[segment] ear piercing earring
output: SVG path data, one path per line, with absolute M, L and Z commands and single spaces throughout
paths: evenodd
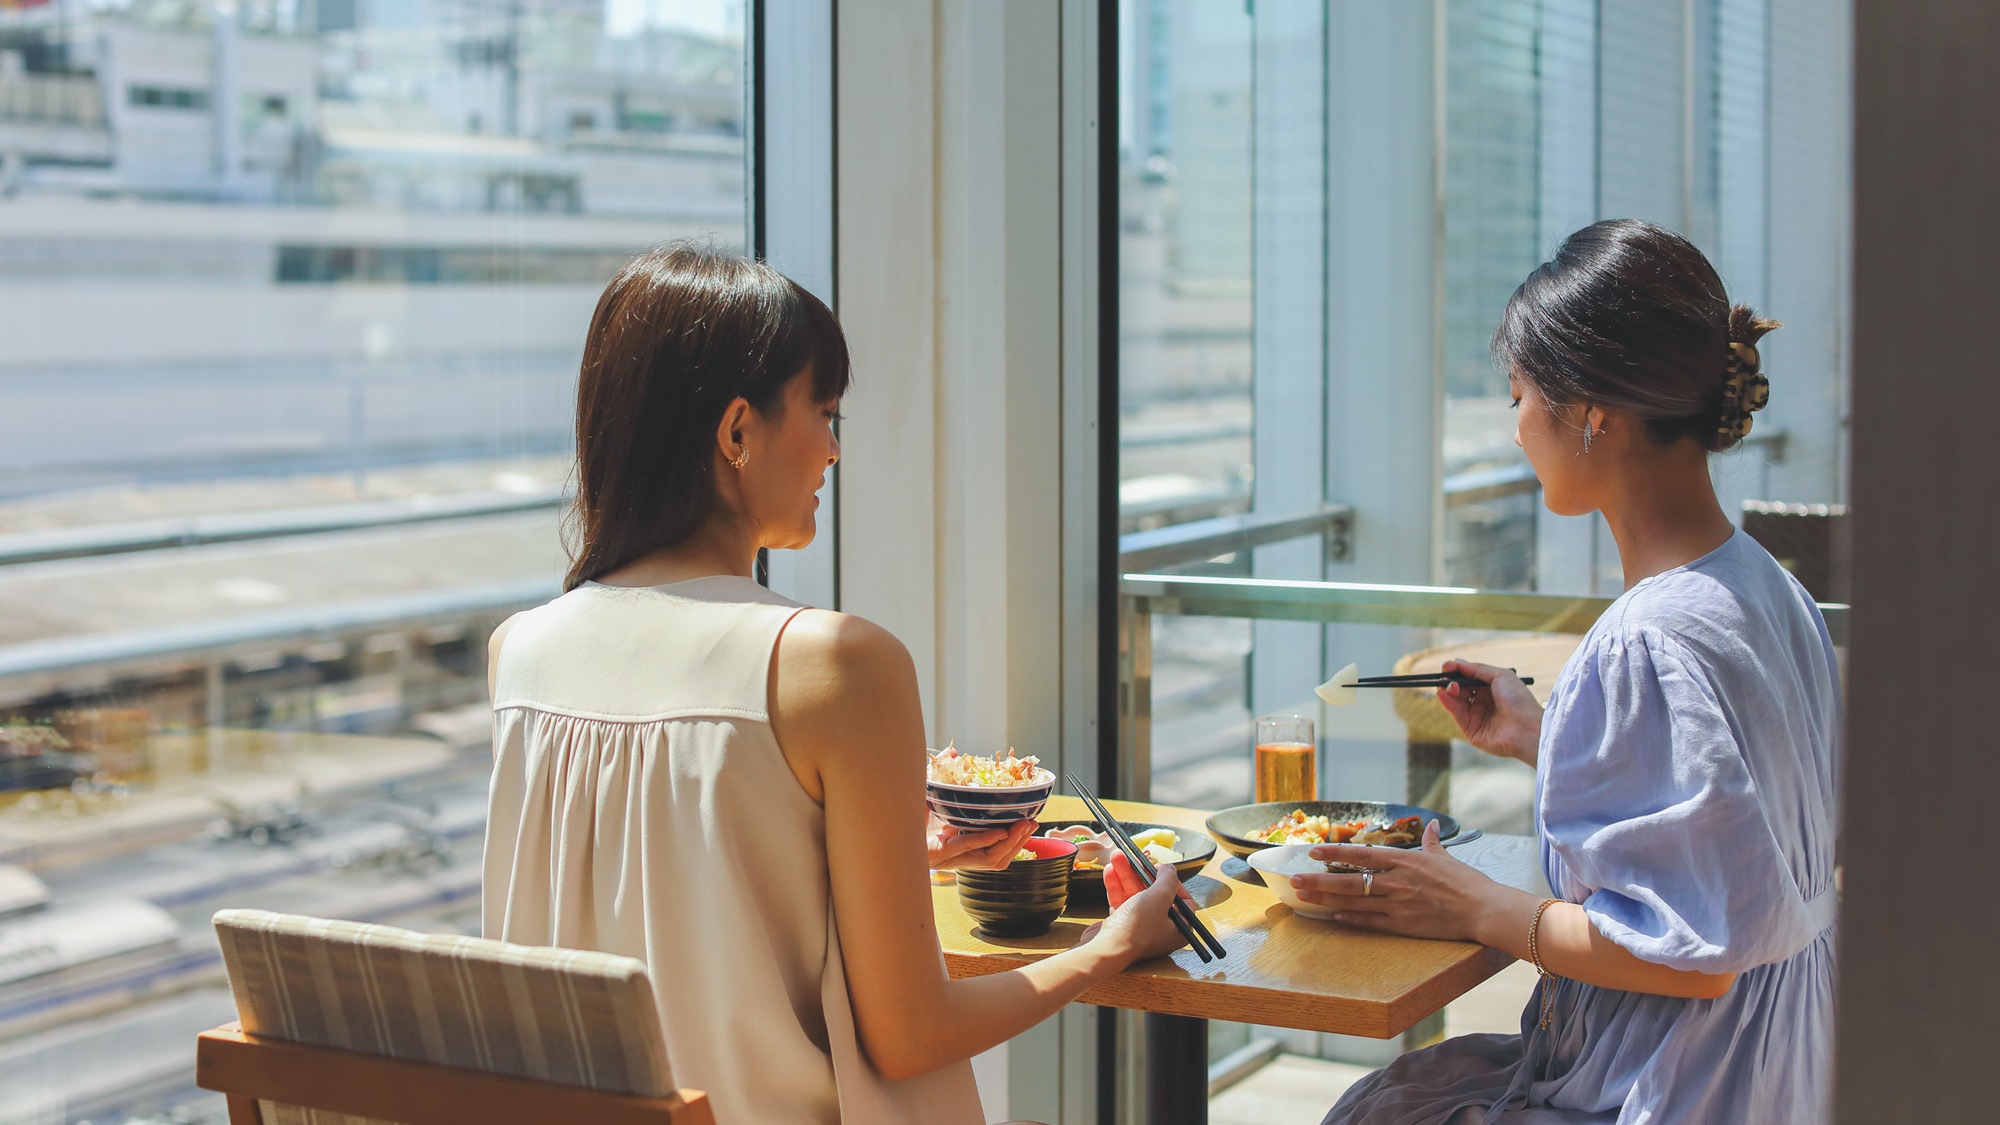
M 728 462 L 733 469 L 741 470 L 746 466 L 749 459 L 749 451 L 746 445 L 740 450 L 739 454 Z

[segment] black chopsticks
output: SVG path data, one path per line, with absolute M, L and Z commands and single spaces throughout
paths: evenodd
M 1073 773 L 1066 773 L 1069 784 L 1131 863 L 1141 880 L 1149 887 L 1154 883 L 1157 873 L 1154 865 L 1115 818 L 1111 816 L 1102 804 Z M 1181 933 L 1204 963 L 1227 956 L 1226 949 L 1200 919 L 1193 906 L 1176 895 L 1170 905 L 1170 916 Z
M 1351 687 L 1401 687 L 1406 688 L 1441 687 L 1456 683 L 1464 687 L 1486 687 L 1485 682 L 1474 677 L 1461 674 L 1425 673 L 1419 674 L 1366 677 L 1358 679 Z M 1521 684 L 1533 685 L 1534 677 L 1520 677 Z

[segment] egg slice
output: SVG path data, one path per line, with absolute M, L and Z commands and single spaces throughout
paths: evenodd
M 1358 693 L 1356 686 L 1359 678 L 1357 664 L 1349 664 L 1336 673 L 1331 679 L 1316 689 L 1316 694 L 1330 706 L 1346 706 L 1354 701 Z

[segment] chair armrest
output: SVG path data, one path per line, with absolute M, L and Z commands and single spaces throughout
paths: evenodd
M 416 1125 L 456 1125 L 469 1120 L 507 1121 L 510 1125 L 569 1125 L 580 1120 L 605 1125 L 714 1125 L 713 1112 L 704 1093 L 684 1090 L 663 1098 L 622 1094 L 259 1037 L 229 1023 L 198 1036 L 195 1080 L 200 1087 L 228 1094 Z

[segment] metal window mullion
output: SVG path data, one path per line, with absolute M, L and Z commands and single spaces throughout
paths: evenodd
M 776 267 L 833 308 L 839 309 L 835 247 L 836 215 L 835 33 L 833 0 L 785 0 L 779 16 L 767 18 L 766 3 L 754 3 L 748 46 L 752 135 L 747 146 L 752 254 Z M 829 471 L 815 541 L 805 550 L 772 552 L 768 559 L 768 584 L 778 592 L 815 606 L 840 607 L 838 561 L 841 477 L 838 466 Z

